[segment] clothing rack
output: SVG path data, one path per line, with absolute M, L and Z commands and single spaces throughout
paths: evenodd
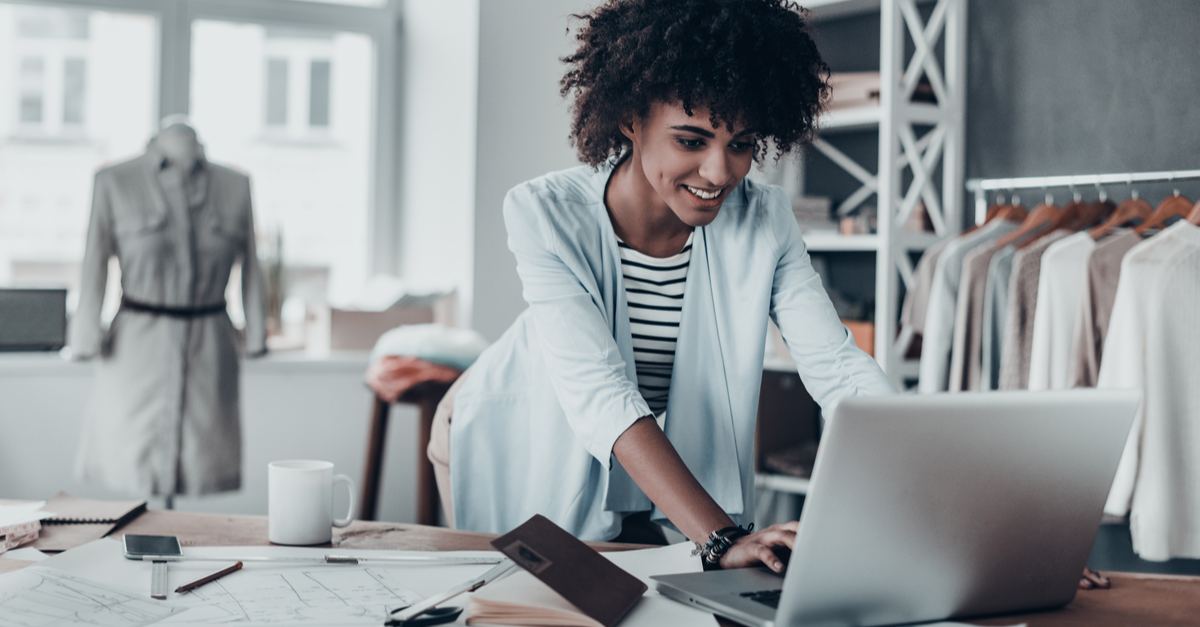
M 980 225 L 985 219 L 987 205 L 986 192 L 991 191 L 1014 191 L 1020 189 L 1044 189 L 1055 188 L 1100 187 L 1104 185 L 1110 185 L 1152 182 L 1172 182 L 1184 180 L 1200 180 L 1200 170 L 1181 170 L 1175 171 L 1140 172 L 1086 175 L 1074 175 L 1035 177 L 980 179 L 969 179 L 965 186 L 975 194 L 975 222 Z

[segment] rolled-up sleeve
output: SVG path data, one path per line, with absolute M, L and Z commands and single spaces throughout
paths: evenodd
M 894 390 L 886 376 L 873 358 L 857 347 L 852 335 L 839 319 L 812 263 L 790 209 L 790 202 L 781 188 L 774 188 L 767 192 L 773 196 L 763 199 L 769 203 L 764 214 L 768 231 L 774 239 L 779 260 L 773 278 L 770 316 L 779 328 L 806 388 L 828 417 L 836 403 L 845 397 L 892 394 Z
M 523 184 L 509 192 L 504 202 L 504 215 L 510 248 L 516 256 L 518 272 L 540 342 L 552 385 L 570 426 L 583 446 L 608 470 L 611 466 L 612 448 L 618 437 L 638 419 L 652 414 L 636 386 L 626 374 L 626 364 L 613 337 L 610 324 L 602 312 L 603 302 L 585 286 L 586 270 L 580 257 L 568 250 L 562 234 L 549 218 L 556 202 L 555 197 Z

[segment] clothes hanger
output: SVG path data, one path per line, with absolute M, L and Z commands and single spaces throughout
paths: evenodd
M 1000 206 L 993 219 L 998 219 L 1019 222 L 1024 220 L 1028 213 L 1024 206 L 1022 206 L 1019 196 L 1010 191 L 1010 203 Z
M 1062 208 L 1063 216 L 1059 223 L 1059 228 L 1064 228 L 1076 231 L 1080 230 L 1078 226 L 1085 211 L 1089 208 L 1089 204 L 1082 202 L 1082 195 L 1077 191 L 1072 188 L 1072 199 Z M 1022 247 L 1026 244 L 1022 242 Z
M 1169 224 L 1168 220 L 1173 222 L 1172 218 L 1186 218 L 1193 208 L 1193 203 L 1188 199 L 1180 195 L 1179 190 L 1175 189 L 1172 195 L 1163 200 L 1151 215 L 1140 225 L 1133 230 L 1139 235 L 1144 235 L 1150 228 L 1160 228 Z
M 989 206 L 985 214 L 985 218 L 983 226 L 997 219 L 1016 221 L 1020 221 L 1024 219 L 1027 212 L 1024 207 L 1020 205 L 1020 200 L 1018 196 L 1010 191 L 1010 196 L 1011 202 L 1005 204 L 1003 194 L 997 194 L 995 202 Z M 962 233 L 964 235 L 972 233 L 983 225 L 973 225 Z
M 997 247 L 1001 248 L 1032 236 L 1034 240 L 1039 235 L 1047 233 L 1055 229 L 1062 222 L 1065 212 L 1055 205 L 1051 194 L 1047 193 L 1043 202 L 1037 206 L 1027 216 L 1018 229 L 1001 238 L 997 242 Z
M 963 231 L 960 235 L 966 235 L 971 233 L 993 220 L 997 214 L 1005 206 L 1003 195 L 997 194 L 995 202 L 987 207 L 985 214 L 985 218 L 983 224 L 973 224 Z
M 994 203 L 987 208 L 984 224 L 991 222 L 999 212 L 1006 204 L 1003 195 L 998 194 Z
M 1122 226 L 1135 219 L 1144 222 L 1153 213 L 1153 209 L 1146 201 L 1139 198 L 1136 189 L 1131 189 L 1131 197 L 1119 205 L 1105 222 L 1089 231 L 1090 236 L 1096 241 L 1116 227 Z
M 1083 205 L 1074 223 L 1067 228 L 1077 231 L 1089 229 L 1099 224 L 1109 217 L 1116 208 L 1116 204 L 1109 199 L 1105 190 L 1097 182 L 1098 200 Z M 1072 191 L 1077 199 L 1082 195 L 1071 186 Z

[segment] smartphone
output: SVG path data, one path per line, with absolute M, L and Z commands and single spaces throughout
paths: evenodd
M 141 560 L 146 556 L 182 556 L 183 554 L 178 538 L 173 536 L 135 535 L 124 535 L 124 546 L 125 558 L 133 560 Z

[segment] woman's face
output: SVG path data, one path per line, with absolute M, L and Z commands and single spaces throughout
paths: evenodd
M 727 126 L 713 127 L 708 109 L 696 108 L 690 117 L 680 104 L 657 102 L 651 106 L 649 113 L 623 129 L 633 144 L 632 158 L 637 159 L 647 180 L 657 195 L 682 222 L 694 227 L 705 226 L 714 220 L 724 200 L 747 174 L 752 164 L 756 138 L 754 131 L 737 125 L 731 131 Z

